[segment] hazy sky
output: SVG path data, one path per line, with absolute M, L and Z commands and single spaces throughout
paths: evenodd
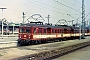
M 64 19 L 68 21 L 75 20 L 74 22 L 76 23 L 77 19 L 79 18 L 80 21 L 81 19 L 81 11 L 82 13 L 81 8 L 82 3 L 81 5 L 82 0 L 1 0 L 0 3 L 0 8 L 4 7 L 8 9 L 5 9 L 3 12 L 4 19 L 5 17 L 10 23 L 10 21 L 18 23 L 22 22 L 22 12 L 25 12 L 25 17 L 26 15 L 25 20 L 30 17 L 30 16 L 34 14 L 38 14 L 42 15 L 42 16 L 45 20 L 45 22 L 47 22 L 47 18 L 44 17 L 47 17 L 49 13 L 50 17 L 50 21 L 51 23 L 55 23 L 59 20 Z M 89 19 L 90 15 L 87 14 L 90 12 L 90 0 L 85 0 L 85 11 L 86 15 L 88 15 L 86 19 L 86 20 Z M 2 10 L 0 10 L 0 19 L 2 19 Z M 29 20 L 32 21 L 32 19 Z M 71 15 L 66 15 L 69 14 Z

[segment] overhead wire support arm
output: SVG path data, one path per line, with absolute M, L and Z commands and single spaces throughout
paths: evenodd
M 25 13 L 23 12 L 22 11 L 23 15 L 23 25 L 24 23 Z
M 38 20 L 42 20 L 44 22 L 45 21 L 43 17 L 39 14 L 34 14 L 28 18 L 25 22 L 29 21 L 27 22 L 30 23 L 30 20 L 28 19 L 34 19 L 36 21 L 41 22 Z
M 48 17 L 45 17 L 48 19 L 48 23 L 49 25 L 49 20 L 50 16 L 49 14 Z

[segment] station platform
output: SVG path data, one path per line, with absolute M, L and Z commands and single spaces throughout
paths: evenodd
M 17 35 L 3 35 L 3 38 L 2 37 L 0 37 L 0 49 L 7 48 L 7 47 L 14 47 L 14 46 L 17 46 L 17 39 L 18 39 Z M 1 36 L 1 35 L 0 35 Z

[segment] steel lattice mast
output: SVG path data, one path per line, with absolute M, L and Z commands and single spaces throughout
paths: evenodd
M 85 32 L 85 9 L 84 0 L 82 0 L 82 38 L 84 38 Z

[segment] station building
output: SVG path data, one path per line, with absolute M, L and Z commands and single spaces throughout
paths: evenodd
M 15 23 L 12 22 L 7 24 L 8 23 L 3 22 L 3 32 L 5 32 L 9 31 L 9 33 L 13 34 L 11 33 L 17 34 L 18 33 L 18 29 L 20 25 L 21 24 Z M 2 21 L 0 21 L 0 35 L 2 32 Z

